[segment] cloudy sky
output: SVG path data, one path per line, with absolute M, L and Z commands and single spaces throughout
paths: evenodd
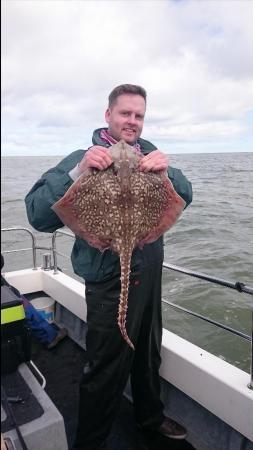
M 93 130 L 104 125 L 104 112 L 107 106 L 108 93 L 118 84 L 129 83 L 142 85 L 148 91 L 148 101 L 145 125 L 142 136 L 156 144 L 161 150 L 170 153 L 241 151 L 253 151 L 253 1 L 249 0 L 116 0 L 112 1 L 102 0 L 2 0 L 2 155 L 63 155 L 90 145 Z

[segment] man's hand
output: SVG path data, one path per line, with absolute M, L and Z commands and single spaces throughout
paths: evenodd
M 79 164 L 79 168 L 82 173 L 85 169 L 90 168 L 96 168 L 100 170 L 104 170 L 108 168 L 112 163 L 113 161 L 110 155 L 110 154 L 106 148 L 101 146 L 95 145 L 88 150 Z
M 169 165 L 169 159 L 168 155 L 165 154 L 158 150 L 155 150 L 150 153 L 142 158 L 140 161 L 139 167 L 140 171 L 146 172 L 153 171 L 160 171 L 167 170 L 167 169 Z

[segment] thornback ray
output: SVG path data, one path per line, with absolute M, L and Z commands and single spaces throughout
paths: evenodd
M 165 172 L 141 172 L 138 167 L 141 156 L 129 145 L 122 140 L 108 149 L 114 162 L 106 170 L 88 169 L 75 181 L 63 197 L 54 204 L 52 208 L 64 224 L 70 228 L 76 235 L 82 238 L 92 246 L 102 251 L 108 249 L 119 255 L 121 272 L 121 289 L 118 312 L 118 324 L 121 334 L 130 347 L 134 349 L 134 346 L 128 335 L 126 328 L 128 301 L 129 282 L 132 252 L 136 246 L 142 249 L 144 245 L 154 242 L 167 230 L 175 224 L 185 206 L 185 202 L 176 192 Z

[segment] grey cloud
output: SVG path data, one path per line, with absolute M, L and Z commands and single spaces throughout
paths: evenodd
M 196 139 L 199 131 L 199 139 L 229 136 L 231 132 L 237 135 L 248 131 L 243 125 L 244 117 L 252 106 L 253 90 L 251 49 L 253 33 L 250 21 L 253 11 L 253 3 L 241 1 L 225 2 L 145 2 L 145 9 L 142 1 L 128 2 L 103 1 L 98 3 L 90 1 L 82 2 L 75 1 L 39 2 L 15 0 L 3 4 L 2 67 L 3 111 L 6 134 L 3 143 L 7 149 L 11 130 L 15 128 L 17 135 L 11 144 L 13 149 L 18 141 L 22 142 L 27 129 L 27 145 L 35 148 L 35 136 L 42 152 L 50 145 L 57 151 L 58 147 L 69 148 L 72 139 L 83 139 L 84 144 L 89 141 L 92 128 L 103 125 L 108 94 L 115 85 L 127 82 L 144 85 L 148 92 L 148 105 L 145 130 L 149 138 L 187 139 L 187 126 L 190 130 L 188 138 Z M 212 123 L 219 123 L 211 134 Z

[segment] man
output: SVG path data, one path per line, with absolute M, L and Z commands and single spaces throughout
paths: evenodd
M 187 431 L 180 425 L 163 415 L 163 403 L 160 399 L 160 381 L 159 376 L 161 339 L 162 335 L 161 300 L 161 281 L 163 258 L 163 237 L 151 244 L 145 245 L 143 250 L 135 249 L 132 256 L 130 285 L 128 303 L 127 328 L 129 336 L 135 347 L 135 352 L 123 340 L 117 325 L 118 304 L 120 291 L 120 269 L 119 258 L 108 250 L 102 253 L 77 236 L 72 252 L 72 262 L 74 271 L 85 279 L 86 287 L 87 316 L 88 330 L 86 342 L 87 348 L 87 359 L 80 388 L 79 422 L 74 448 L 92 450 L 103 447 L 116 414 L 125 385 L 130 374 L 135 416 L 137 421 L 141 427 L 157 431 L 171 438 L 184 439 Z M 168 170 L 168 175 L 178 193 L 188 205 L 192 199 L 191 185 L 180 170 L 168 166 L 168 158 L 151 143 L 140 138 L 144 122 L 146 107 L 146 92 L 142 87 L 128 84 L 116 87 L 109 96 L 109 105 L 104 116 L 109 128 L 95 130 L 92 138 L 93 144 L 87 151 L 79 150 L 69 155 L 54 168 L 45 173 L 26 196 L 27 215 L 30 222 L 37 230 L 51 232 L 64 225 L 50 207 L 62 197 L 73 182 L 88 166 L 104 171 L 113 162 L 106 148 L 123 139 L 144 156 L 141 160 L 139 169 L 144 172 Z

